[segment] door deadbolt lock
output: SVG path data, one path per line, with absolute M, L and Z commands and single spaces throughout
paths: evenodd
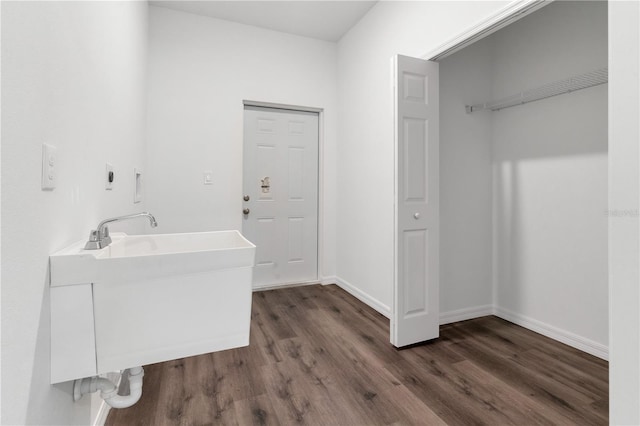
M 246 195 L 243 197 L 244 201 L 248 201 L 250 200 L 250 196 L 248 195 Z
M 244 215 L 248 215 L 250 213 L 250 209 L 249 208 L 245 208 L 244 210 L 243 208 L 243 213 Z

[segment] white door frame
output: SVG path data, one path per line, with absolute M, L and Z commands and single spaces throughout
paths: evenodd
M 317 234 L 317 280 L 298 283 L 301 285 L 325 284 L 323 272 L 324 270 L 324 219 L 325 214 L 324 191 L 325 186 L 324 177 L 324 109 L 322 108 L 294 105 L 267 102 L 250 100 L 243 100 L 243 115 L 244 113 L 244 107 L 248 106 L 317 113 L 318 115 L 318 206 L 317 217 L 318 221 Z M 261 291 L 268 290 L 272 288 L 281 288 L 288 285 L 276 285 L 263 287 L 252 291 Z M 243 194 L 239 194 L 239 199 L 241 198 Z

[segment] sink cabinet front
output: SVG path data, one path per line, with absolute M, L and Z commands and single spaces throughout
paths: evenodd
M 51 287 L 51 383 L 57 383 L 159 362 L 249 345 L 252 267 L 245 267 L 137 281 L 103 282 Z
M 132 366 L 149 364 L 248 345 L 251 309 L 251 288 L 252 268 L 236 268 L 196 274 L 142 281 L 134 283 L 102 283 L 94 285 L 94 300 L 97 364 L 98 373 L 121 370 Z

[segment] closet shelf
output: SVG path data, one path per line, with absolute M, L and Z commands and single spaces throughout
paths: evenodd
M 494 101 L 478 104 L 465 106 L 466 112 L 470 113 L 481 110 L 489 110 L 494 111 L 543 99 L 607 83 L 608 81 L 608 67 L 600 69 L 547 84 L 537 88 L 524 91 L 517 94 Z

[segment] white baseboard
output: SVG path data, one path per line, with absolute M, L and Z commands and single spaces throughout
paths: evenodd
M 480 306 L 460 309 L 452 311 L 444 312 L 440 312 L 440 325 L 477 318 L 494 314 L 494 310 L 492 305 L 482 305 Z
M 97 397 L 100 401 L 100 405 L 98 411 L 94 420 L 91 426 L 104 426 L 106 422 L 109 413 L 112 407 L 107 404 L 100 396 L 100 392 L 96 392 L 98 393 L 91 394 L 91 397 Z M 115 372 L 111 372 L 101 376 L 107 378 L 116 384 L 116 388 L 119 389 L 122 382 L 123 374 Z
M 483 305 L 440 313 L 440 325 L 467 320 L 489 315 L 494 315 L 513 323 L 590 354 L 605 360 L 609 360 L 609 351 L 607 346 L 576 334 L 508 310 L 492 305 Z M 337 285 L 361 301 L 388 318 L 392 317 L 390 307 L 377 300 L 343 279 L 336 277 L 335 281 Z
M 337 277 L 335 276 L 328 276 L 320 279 L 320 284 L 324 285 L 335 284 L 336 284 L 337 280 Z
M 102 400 L 95 421 L 93 422 L 93 426 L 103 426 L 105 425 L 108 414 L 111 408 L 104 400 Z
M 349 293 L 387 318 L 391 318 L 391 311 L 390 307 L 386 305 L 362 291 L 354 286 L 348 282 L 338 277 L 335 277 L 335 283 L 341 288 Z
M 608 347 L 573 333 L 511 311 L 491 305 L 478 306 L 440 313 L 440 325 L 477 318 L 489 315 L 493 315 L 548 337 L 605 360 L 609 359 Z M 313 282 L 257 288 L 252 291 L 260 291 L 275 288 L 309 285 L 320 283 L 324 285 L 335 284 L 389 319 L 391 315 L 391 308 L 367 294 L 341 278 L 332 276 L 326 277 L 317 282 Z M 102 400 L 93 426 L 104 426 L 111 407 Z
M 609 351 L 607 346 L 596 342 L 573 333 L 542 322 L 510 311 L 499 307 L 494 307 L 494 315 L 513 323 L 548 337 L 605 360 L 609 360 Z
M 337 279 L 335 276 L 330 276 L 326 277 L 323 277 L 317 280 L 308 281 L 304 282 L 296 282 L 276 284 L 261 285 L 255 286 L 251 289 L 254 291 L 262 291 L 276 289 L 291 287 L 297 287 L 301 286 L 314 285 L 318 284 L 323 285 L 335 284 Z
M 254 286 L 252 289 L 253 292 L 265 291 L 270 290 L 286 288 L 297 287 L 321 284 L 321 281 L 315 280 L 315 281 L 287 283 L 262 285 Z

